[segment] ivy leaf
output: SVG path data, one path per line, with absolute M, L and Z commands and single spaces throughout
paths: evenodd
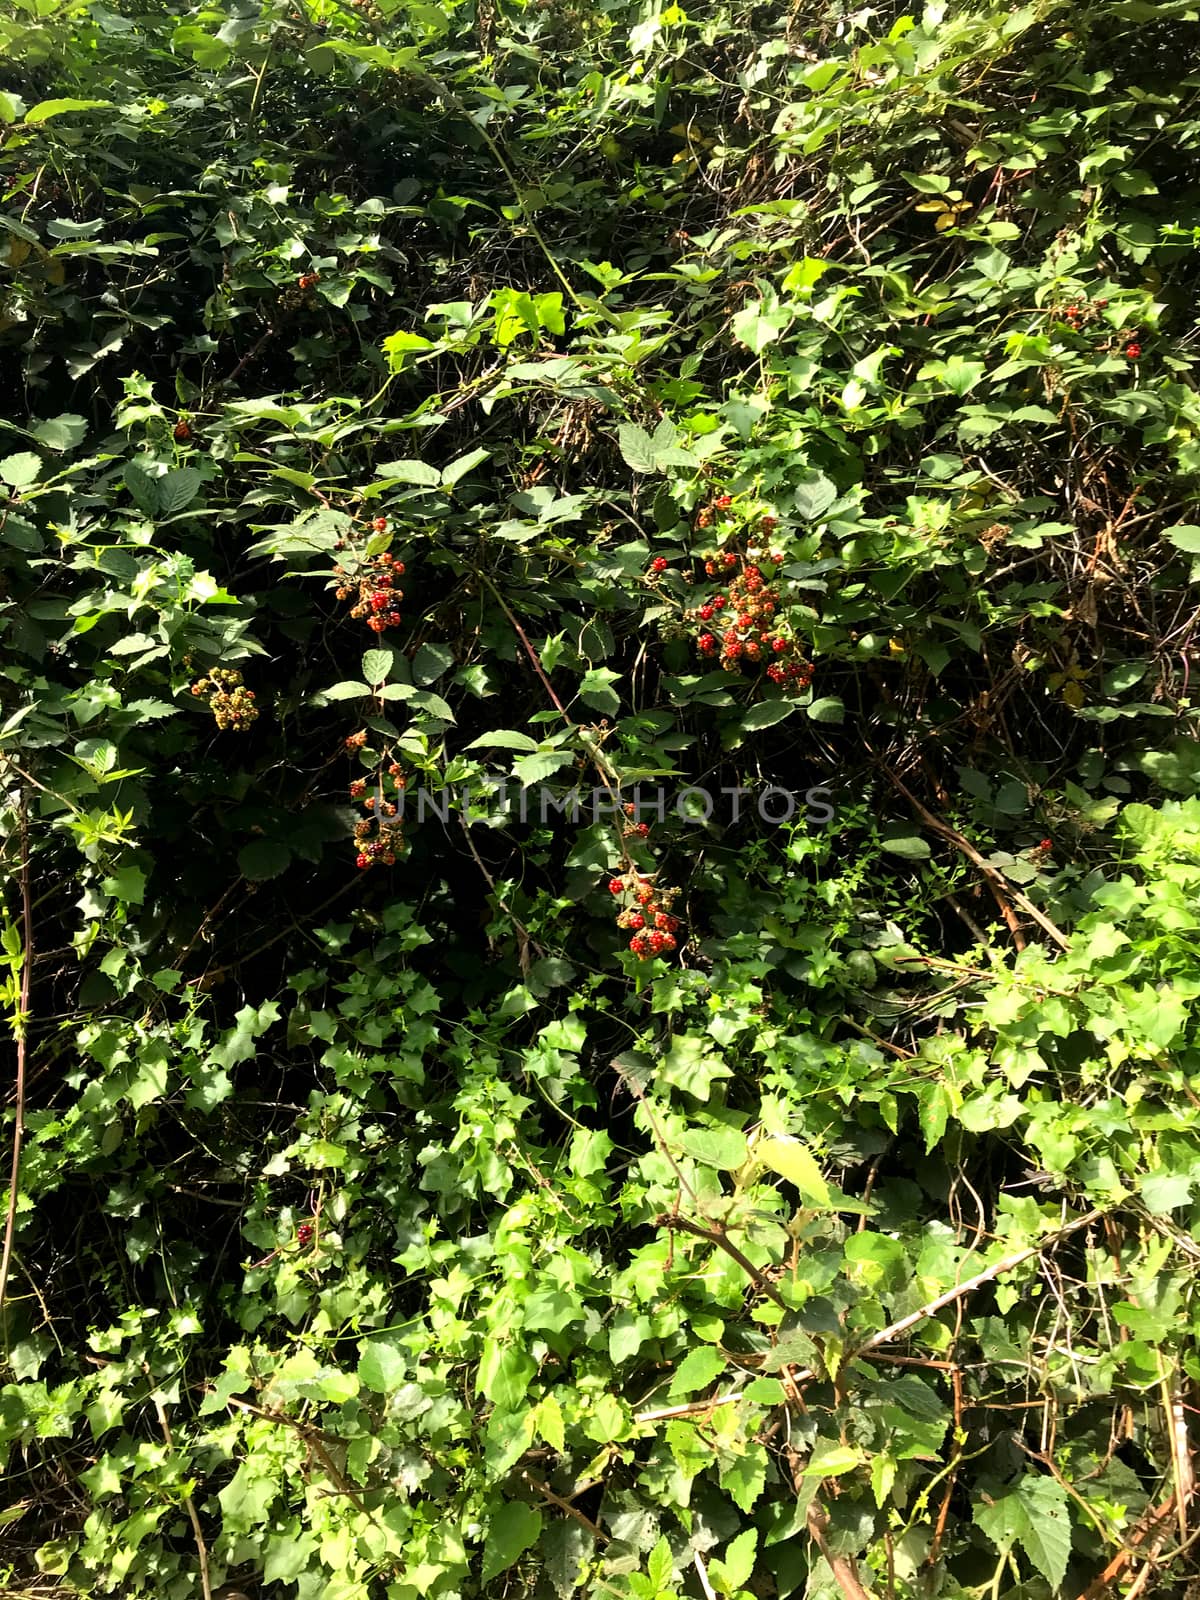
M 980 1503 L 975 1506 L 974 1521 L 1003 1554 L 1016 1542 L 1040 1574 L 1057 1590 L 1064 1580 L 1070 1554 L 1071 1530 L 1066 1491 L 1057 1481 L 1049 1477 L 1028 1475 L 1012 1490 L 995 1500 L 991 1505 Z
M 619 674 L 607 668 L 597 667 L 588 671 L 581 681 L 579 691 L 580 697 L 592 708 L 610 716 L 616 716 L 620 708 L 620 699 L 611 686 L 614 682 L 619 681 Z
M 693 1035 L 684 1034 L 676 1037 L 663 1057 L 659 1076 L 663 1082 L 681 1089 L 702 1101 L 707 1101 L 714 1082 L 732 1076 L 732 1071 L 719 1057 L 709 1052 L 703 1040 Z
M 404 1383 L 408 1370 L 408 1360 L 404 1351 L 386 1340 L 374 1339 L 364 1343 L 361 1349 L 357 1369 L 357 1375 L 365 1385 L 375 1393 L 386 1395 L 395 1393 Z

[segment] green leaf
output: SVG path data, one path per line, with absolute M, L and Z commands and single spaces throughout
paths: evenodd
M 462 456 L 443 469 L 440 479 L 443 485 L 451 487 L 477 466 L 490 459 L 492 451 L 479 447 Z
M 566 766 L 573 765 L 575 758 L 572 752 L 558 750 L 557 751 L 541 752 L 522 757 L 515 761 L 512 768 L 513 774 L 524 787 L 537 783 Z
M 513 730 L 496 730 L 492 732 L 481 735 L 464 747 L 467 750 L 493 748 L 534 752 L 539 748 L 537 742 L 526 734 Z
M 362 1344 L 356 1374 L 366 1386 L 376 1393 L 385 1395 L 395 1393 L 405 1381 L 409 1368 L 408 1357 L 402 1347 L 385 1339 L 372 1339 Z
M 59 116 L 74 113 L 111 108 L 112 102 L 108 100 L 100 100 L 65 98 L 40 101 L 26 112 L 24 120 L 27 124 L 38 124 Z
M 724 1354 L 710 1346 L 704 1345 L 691 1350 L 685 1357 L 677 1369 L 668 1392 L 668 1398 L 673 1401 L 688 1396 L 697 1391 L 709 1387 L 727 1366 L 727 1359 Z
M 707 1101 L 714 1082 L 732 1076 L 732 1071 L 720 1058 L 711 1052 L 703 1040 L 694 1035 L 684 1034 L 675 1037 L 662 1059 L 659 1076 L 662 1082 L 681 1089 L 702 1101 Z
M 412 661 L 412 673 L 416 682 L 420 684 L 431 683 L 448 671 L 454 664 L 454 653 L 443 645 L 432 643 L 422 644 Z
M 452 724 L 456 721 L 451 708 L 444 698 L 428 690 L 416 690 L 408 698 L 411 705 L 445 723 Z
M 733 1596 L 746 1587 L 754 1571 L 758 1537 L 758 1529 L 751 1527 L 746 1529 L 730 1542 L 723 1557 L 711 1563 L 710 1574 L 718 1590 L 726 1595 Z
M 790 716 L 796 710 L 796 701 L 780 698 L 759 701 L 749 706 L 739 719 L 739 727 L 745 731 L 753 731 L 773 726 Z
M 794 1139 L 768 1138 L 754 1144 L 754 1157 L 794 1185 L 803 1197 L 821 1207 L 829 1207 L 833 1202 L 831 1191 L 815 1159 L 805 1145 Z
M 488 1526 L 483 1555 L 482 1581 L 485 1586 L 499 1574 L 513 1565 L 523 1553 L 537 1543 L 542 1531 L 542 1517 L 539 1511 L 523 1502 L 506 1502 L 493 1511 Z
M 24 489 L 37 482 L 42 474 L 42 459 L 33 452 L 21 452 L 6 457 L 0 460 L 0 479 L 11 487 L 17 489 Z
M 476 1378 L 478 1389 L 483 1396 L 504 1410 L 515 1410 L 524 1398 L 537 1369 L 536 1361 L 520 1346 L 503 1344 L 496 1338 L 487 1338 L 484 1343 Z
M 581 681 L 579 691 L 580 697 L 592 708 L 610 717 L 618 715 L 621 701 L 611 685 L 619 680 L 619 674 L 607 668 L 598 667 L 588 670 Z
M 803 521 L 817 521 L 839 496 L 836 485 L 822 474 L 816 473 L 795 488 L 793 500 L 795 514 Z
M 650 436 L 641 427 L 631 423 L 622 423 L 618 429 L 618 445 L 623 459 L 633 471 L 644 474 L 656 472 L 655 445 Z
M 355 680 L 347 680 L 335 684 L 323 690 L 312 698 L 313 703 L 334 702 L 371 696 L 373 691 L 370 684 Z
M 1178 549 L 1189 554 L 1200 555 L 1200 526 L 1192 525 L 1177 525 L 1165 530 L 1163 536 Z
M 842 724 L 845 714 L 845 705 L 840 697 L 828 696 L 813 700 L 806 708 L 807 715 L 813 722 L 832 724 Z
M 655 1592 L 659 1593 L 668 1589 L 673 1578 L 674 1566 L 669 1543 L 664 1535 L 660 1537 L 647 1560 L 647 1575 Z
M 77 446 L 87 434 L 87 423 L 83 417 L 72 413 L 66 413 L 36 423 L 32 430 L 35 438 L 47 448 L 56 452 L 62 452 Z
M 262 839 L 247 845 L 238 852 L 238 867 L 243 877 L 251 881 L 263 881 L 277 876 L 286 870 L 292 859 L 292 853 L 286 845 L 278 840 Z
M 1066 1491 L 1056 1480 L 1047 1476 L 1026 1475 L 1016 1488 L 997 1498 L 993 1504 L 976 1503 L 973 1519 L 1001 1553 L 1010 1550 L 1014 1542 L 1018 1543 L 1037 1571 L 1057 1590 L 1064 1580 L 1070 1555 L 1071 1529 Z
M 123 477 L 125 485 L 139 510 L 147 517 L 155 516 L 158 512 L 159 502 L 157 480 L 151 477 L 136 460 L 130 460 L 125 467 Z
M 180 468 L 167 473 L 156 482 L 160 514 L 164 516 L 170 516 L 184 509 L 197 496 L 203 480 L 200 472 L 192 468 Z
M 385 682 L 392 670 L 395 659 L 395 652 L 388 648 L 367 650 L 363 655 L 361 665 L 363 678 L 369 685 L 376 685 Z M 326 697 L 332 697 L 330 691 L 326 691 Z
M 382 465 L 376 469 L 376 483 L 396 482 L 407 483 L 427 487 L 434 487 L 441 483 L 441 474 L 437 468 L 417 459 L 405 459 Z
M 881 847 L 888 852 L 906 859 L 917 860 L 925 859 L 931 856 L 931 847 L 923 837 L 900 825 L 888 828 L 880 838 Z

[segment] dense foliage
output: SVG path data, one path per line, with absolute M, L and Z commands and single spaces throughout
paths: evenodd
M 0 1588 L 13 1595 L 570 1598 L 1184 1596 L 1198 1563 L 1191 1458 L 1200 1191 L 1200 744 L 1189 678 L 1200 662 L 1197 347 L 1200 37 L 1191 0 L 933 0 L 922 13 L 887 5 L 431 0 L 10 0 L 0 19 L 0 698 L 7 1211 L 0 1275 Z

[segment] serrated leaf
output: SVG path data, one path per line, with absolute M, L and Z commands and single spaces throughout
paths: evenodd
M 47 448 L 59 452 L 73 448 L 81 442 L 87 431 L 87 423 L 83 417 L 72 413 L 66 413 L 36 423 L 32 430 L 34 437 Z
M 445 468 L 441 474 L 441 482 L 446 486 L 453 486 L 463 477 L 477 466 L 490 459 L 492 452 L 484 448 L 479 447 L 460 457 Z
M 0 479 L 14 489 L 24 489 L 37 482 L 42 473 L 42 462 L 40 457 L 32 452 L 20 452 L 8 456 L 0 460 Z
M 184 467 L 170 471 L 156 481 L 160 512 L 164 516 L 170 516 L 182 510 L 194 500 L 202 485 L 202 476 L 196 469 Z
M 278 840 L 263 839 L 253 842 L 238 852 L 238 867 L 243 877 L 253 881 L 263 881 L 277 876 L 286 870 L 292 858 L 290 849 Z
M 375 685 L 386 680 L 391 672 L 395 658 L 395 652 L 388 648 L 367 650 L 362 656 L 361 669 L 364 679 L 368 684 Z
M 668 1399 L 675 1400 L 688 1396 L 697 1391 L 708 1387 L 727 1367 L 727 1357 L 713 1347 L 705 1345 L 691 1350 L 684 1358 L 677 1369 L 668 1392 Z
M 151 477 L 135 459 L 126 463 L 123 475 L 124 483 L 139 510 L 148 518 L 157 514 L 159 506 L 157 480 Z
M 412 661 L 412 674 L 417 683 L 424 684 L 431 683 L 440 677 L 452 667 L 454 662 L 453 653 L 446 646 L 434 643 L 422 644 Z
M 1200 555 L 1200 526 L 1192 525 L 1177 525 L 1164 531 L 1164 537 L 1176 548 L 1188 554 Z
M 415 690 L 409 697 L 411 703 L 414 707 L 431 715 L 444 722 L 452 724 L 456 721 L 450 705 L 440 696 L 428 690 Z
M 647 1575 L 656 1593 L 666 1590 L 670 1584 L 673 1576 L 674 1566 L 669 1543 L 664 1535 L 660 1537 L 647 1560 Z
M 753 1573 L 757 1549 L 758 1533 L 755 1527 L 744 1529 L 727 1547 L 724 1556 L 711 1564 L 710 1573 L 720 1590 L 728 1595 L 733 1596 L 746 1587 Z
M 534 752 L 539 748 L 537 742 L 525 734 L 514 730 L 496 730 L 480 736 L 465 746 L 465 750 L 493 748 Z
M 619 680 L 619 674 L 607 668 L 597 667 L 586 672 L 580 683 L 579 695 L 590 707 L 608 716 L 616 716 L 620 708 L 620 699 L 611 685 Z
M 371 685 L 353 680 L 344 680 L 325 689 L 318 695 L 313 697 L 314 702 L 340 701 L 358 698 L 369 697 L 372 693 Z
M 569 765 L 573 764 L 575 757 L 569 752 L 559 751 L 539 752 L 518 759 L 513 765 L 513 774 L 523 786 L 527 786 L 536 783 Z
M 1039 1573 L 1057 1590 L 1064 1580 L 1071 1549 L 1071 1528 L 1066 1491 L 1056 1480 L 1047 1476 L 1026 1475 L 1016 1488 L 996 1499 L 992 1505 L 976 1504 L 973 1520 L 1002 1553 L 1016 1542 Z
M 425 487 L 435 487 L 441 483 L 441 474 L 437 468 L 417 459 L 403 459 L 398 461 L 384 464 L 376 469 L 375 483 L 395 482 L 408 483 Z
M 644 429 L 634 423 L 622 423 L 618 429 L 618 443 L 621 455 L 628 466 L 635 472 L 646 474 L 653 473 L 656 469 L 654 442 Z
M 817 473 L 798 486 L 794 492 L 793 502 L 796 515 L 803 520 L 816 521 L 834 502 L 838 496 L 836 485 L 822 474 Z
M 376 1393 L 384 1395 L 393 1393 L 399 1389 L 405 1380 L 408 1370 L 408 1359 L 403 1349 L 384 1339 L 373 1339 L 365 1342 L 361 1347 L 357 1370 L 357 1374 L 363 1384 Z

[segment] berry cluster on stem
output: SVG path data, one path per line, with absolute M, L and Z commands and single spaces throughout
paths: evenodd
M 359 870 L 368 870 L 376 865 L 393 866 L 406 847 L 401 823 L 397 818 L 397 797 L 407 784 L 400 765 L 384 757 L 379 760 L 370 778 L 355 779 L 349 786 L 349 797 L 364 812 L 354 827 L 355 864 Z M 364 729 L 345 740 L 346 748 L 353 753 L 362 750 L 367 742 Z
M 191 685 L 192 696 L 206 699 L 218 728 L 223 731 L 245 732 L 257 719 L 259 714 L 253 691 L 245 687 L 240 670 L 215 667 Z
M 680 892 L 677 888 L 656 885 L 650 877 L 631 869 L 620 876 L 611 878 L 608 883 L 608 891 L 623 904 L 615 922 L 619 928 L 632 934 L 629 944 L 630 951 L 640 959 L 653 959 L 673 952 L 677 947 L 676 933 L 681 923 L 670 909 Z
M 698 580 L 702 590 L 700 602 L 685 611 L 685 618 L 698 627 L 694 642 L 701 657 L 717 658 L 724 671 L 759 670 L 772 682 L 792 693 L 807 689 L 813 678 L 813 667 L 804 657 L 785 620 L 779 616 L 780 594 L 768 579 L 777 572 L 784 558 L 780 551 L 763 552 L 753 545 L 745 553 L 729 547 L 704 557 L 704 579 Z M 773 531 L 775 518 L 762 518 L 763 531 Z
M 349 573 L 341 562 L 333 569 L 339 581 L 335 593 L 339 600 L 354 600 L 350 615 L 356 619 L 364 620 L 371 631 L 377 634 L 400 625 L 401 616 L 397 607 L 404 594 L 395 581 L 406 572 L 404 563 L 395 559 L 388 551 L 364 559 Z M 387 520 L 381 517 L 374 520 L 373 526 L 377 532 L 386 532 Z

